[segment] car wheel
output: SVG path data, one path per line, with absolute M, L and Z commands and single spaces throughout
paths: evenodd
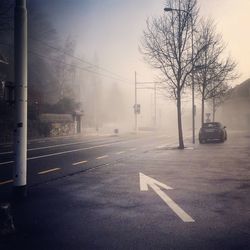
M 199 139 L 199 143 L 202 144 L 206 143 L 206 140 L 204 139 Z
M 224 136 L 222 136 L 220 141 L 223 143 L 225 140 Z

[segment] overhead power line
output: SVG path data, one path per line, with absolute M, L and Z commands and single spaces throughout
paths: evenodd
M 64 62 L 61 61 L 55 58 L 52 58 L 48 56 L 39 54 L 39 53 L 29 50 L 28 53 L 31 54 L 35 55 L 41 58 L 43 58 L 50 61 L 54 61 L 64 65 L 71 66 L 80 70 L 84 71 L 107 78 L 120 82 L 131 83 L 129 80 L 125 79 L 117 78 L 118 77 L 108 75 L 97 71 L 91 70 L 91 69 L 78 66 L 77 65 Z M 10 47 L 12 46 L 11 44 L 1 43 L 0 44 L 1 45 L 2 45 Z
M 32 51 L 28 51 L 28 53 L 35 55 L 41 58 L 47 59 L 48 60 L 57 62 L 64 65 L 71 66 L 80 70 L 86 71 L 90 73 L 105 77 L 106 78 L 112 79 L 116 81 L 123 82 L 124 82 L 128 83 L 129 82 L 121 79 L 120 79 L 107 75 L 104 74 L 99 72 L 94 71 L 90 69 L 81 67 L 74 64 L 70 64 L 70 63 L 63 62 L 57 59 L 49 57 L 49 56 L 42 55 L 36 52 Z
M 63 53 L 68 56 L 78 60 L 79 61 L 83 63 L 87 64 L 92 67 L 97 68 L 108 73 L 113 75 L 117 78 L 119 78 L 123 80 L 131 82 L 130 81 L 130 80 L 123 77 L 111 71 L 100 66 L 87 61 L 77 56 L 71 54 L 62 49 L 58 48 L 47 43 L 41 40 L 34 38 L 30 36 L 28 37 L 33 40 L 41 43 L 42 44 L 47 47 Z

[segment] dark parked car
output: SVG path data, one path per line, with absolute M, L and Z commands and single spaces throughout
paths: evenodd
M 221 124 L 222 123 L 216 122 L 207 122 L 209 123 L 204 123 L 199 132 L 199 141 L 200 143 L 204 143 L 210 140 L 218 140 L 222 142 L 225 142 L 223 141 L 227 140 L 227 136 L 226 127 Z

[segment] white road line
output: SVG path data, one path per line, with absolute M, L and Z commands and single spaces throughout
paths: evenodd
M 155 147 L 158 149 L 162 149 L 167 147 L 176 146 L 177 144 L 178 143 L 175 144 L 176 141 L 172 140 L 170 140 L 165 143 L 167 144 L 160 145 Z
M 88 150 L 98 148 L 106 147 L 111 146 L 116 144 L 129 143 L 132 141 L 130 140 L 128 141 L 121 141 L 104 144 L 102 144 L 94 146 L 84 148 L 80 148 L 72 150 L 63 151 L 55 153 L 48 154 L 42 155 L 37 156 L 28 158 L 27 160 L 31 160 L 43 158 L 55 156 L 71 153 L 76 152 Z M 56 147 L 69 145 L 85 143 L 83 142 L 78 142 L 76 143 L 72 143 L 66 144 L 56 145 L 45 147 L 35 148 L 27 150 L 29 151 L 41 149 Z M 14 161 L 7 161 L 5 162 L 1 162 L 0 165 L 6 165 L 12 163 L 14 163 Z M 130 151 L 134 151 L 138 148 L 131 148 Z
M 125 151 L 121 151 L 116 153 L 117 155 L 125 153 Z
M 167 137 L 167 135 L 158 135 L 160 136 L 156 136 L 156 138 L 160 138 Z
M 37 156 L 28 158 L 28 160 L 38 159 L 41 158 L 45 158 L 47 157 L 61 155 L 66 154 L 74 152 L 84 151 L 86 150 L 98 148 L 103 147 L 111 146 L 112 145 L 116 143 L 111 143 L 109 144 L 104 144 L 90 147 L 77 149 L 65 151 L 60 152 L 56 153 L 55 153 L 44 155 Z
M 0 182 L 0 185 L 4 185 L 9 183 L 13 183 L 13 180 L 6 180 L 8 181 L 4 181 Z
M 8 151 L 4 152 L 1 152 L 0 155 L 10 154 L 14 152 L 12 151 Z
M 158 146 L 155 148 L 160 149 L 164 148 L 168 145 L 165 144 L 163 145 Z
M 86 141 L 81 141 L 83 142 L 77 142 L 69 143 L 59 144 L 48 146 L 41 147 L 31 148 L 26 151 L 32 151 L 46 149 L 61 147 L 66 146 L 76 145 L 86 143 Z M 9 154 L 11 154 L 15 152 L 13 151 L 7 151 L 5 152 L 1 152 L 0 155 Z
M 47 170 L 39 172 L 37 173 L 40 175 L 45 174 L 56 171 L 60 170 L 60 168 L 54 168 L 52 169 Z
M 1 162 L 0 165 L 6 165 L 12 163 L 14 163 L 14 161 L 8 161 L 6 162 Z
M 107 156 L 109 155 L 104 155 L 96 158 L 97 160 L 105 158 L 109 157 Z
M 76 165 L 87 163 L 89 161 L 79 161 L 81 162 L 76 162 L 71 164 L 75 166 Z
M 51 145 L 49 146 L 39 147 L 28 149 L 28 151 L 32 151 L 44 149 L 54 148 L 58 147 L 67 146 L 76 145 L 85 143 L 85 141 L 80 142 L 67 143 L 61 144 Z
M 76 149 L 72 150 L 69 150 L 55 153 L 43 155 L 27 158 L 27 160 L 31 160 L 43 158 L 54 156 L 56 156 L 70 153 L 82 151 L 98 148 L 111 146 L 118 143 L 126 143 L 127 141 L 125 142 L 118 142 L 103 144 L 89 147 Z M 8 161 L 6 162 L 1 162 L 0 165 L 4 165 L 12 163 L 14 163 L 14 161 Z

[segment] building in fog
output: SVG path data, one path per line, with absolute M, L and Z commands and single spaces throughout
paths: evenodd
M 233 88 L 232 92 L 230 96 L 221 106 L 218 111 L 218 116 L 225 125 L 230 129 L 250 130 L 250 78 L 239 85 L 234 88 Z

